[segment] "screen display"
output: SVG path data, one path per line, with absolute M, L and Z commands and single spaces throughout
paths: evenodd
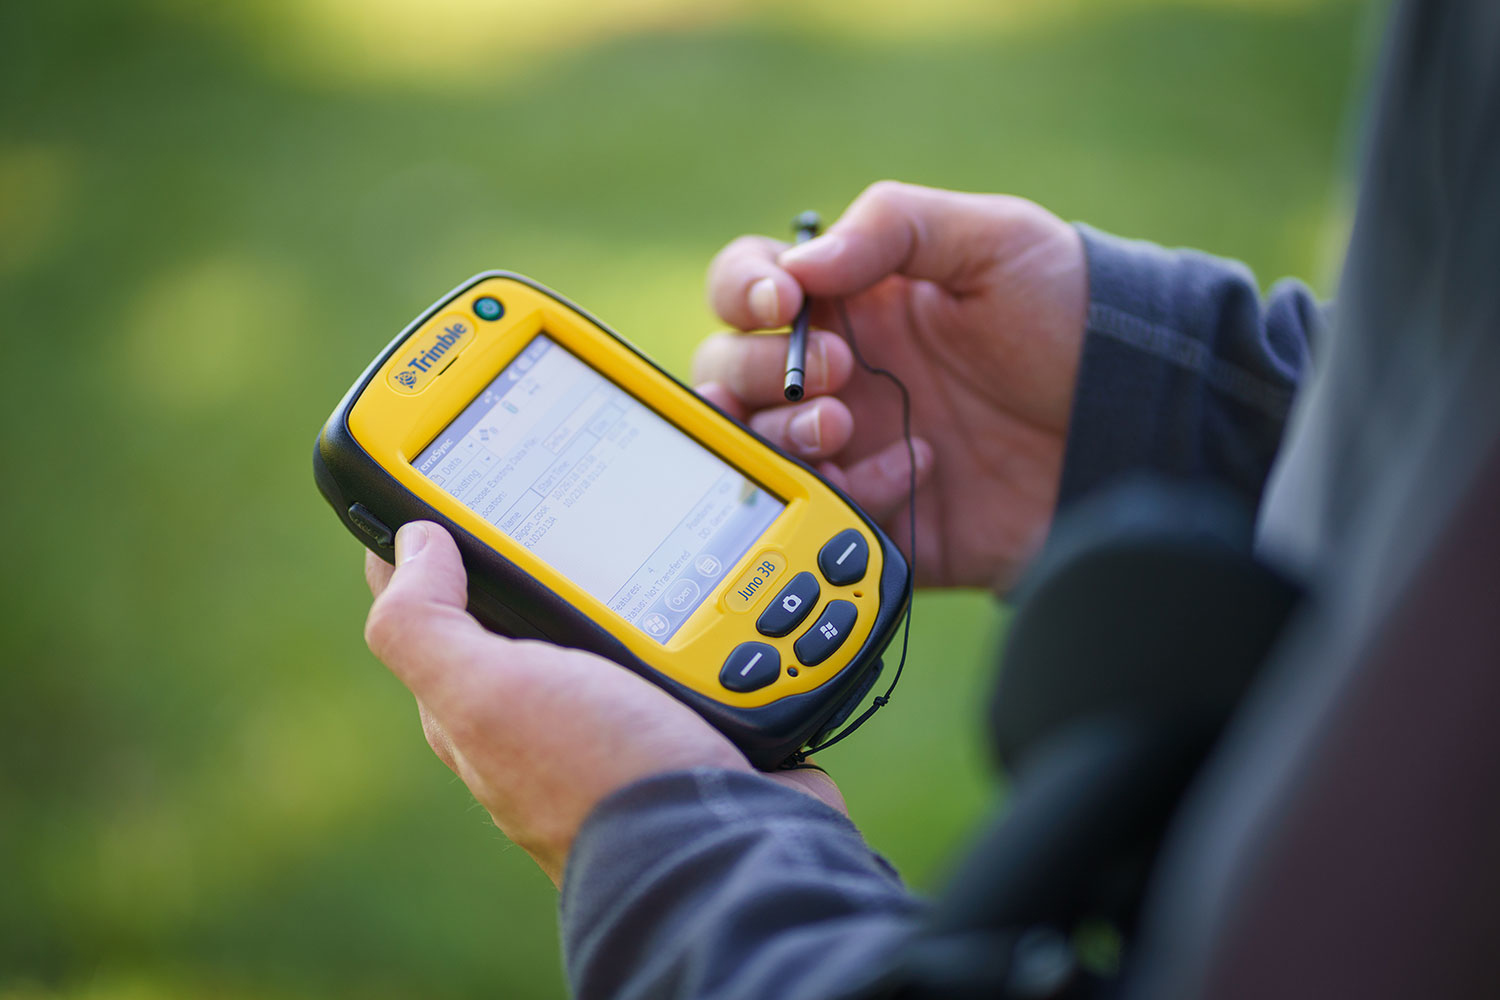
M 782 511 L 785 505 L 548 337 L 540 334 L 412 461 L 416 470 L 652 638 L 665 643 Z

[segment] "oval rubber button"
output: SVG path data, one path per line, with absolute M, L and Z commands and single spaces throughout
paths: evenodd
M 845 586 L 858 582 L 866 574 L 869 546 L 863 535 L 857 529 L 845 529 L 828 541 L 819 552 L 817 565 L 825 578 L 834 586 Z
M 853 603 L 842 600 L 833 600 L 826 607 L 816 623 L 794 642 L 794 651 L 798 660 L 806 666 L 814 666 L 823 662 L 846 641 L 857 620 L 857 609 Z
M 744 693 L 764 687 L 775 681 L 780 674 L 780 658 L 776 648 L 756 640 L 740 644 L 729 656 L 721 669 L 720 678 L 721 684 L 729 690 Z
M 820 587 L 812 572 L 803 571 L 796 574 L 759 616 L 756 625 L 758 631 L 765 635 L 779 637 L 787 636 L 813 611 L 820 594 Z

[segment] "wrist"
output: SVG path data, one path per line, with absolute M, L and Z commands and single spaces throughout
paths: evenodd
M 692 746 L 669 740 L 664 746 L 636 745 L 605 752 L 591 763 L 572 762 L 568 775 L 559 775 L 551 793 L 541 798 L 553 807 L 529 811 L 524 823 L 509 824 L 502 819 L 502 811 L 491 810 L 492 817 L 509 838 L 529 854 L 558 887 L 580 832 L 603 803 L 639 784 L 686 771 L 758 774 L 741 753 L 715 733 L 712 741 L 693 741 Z M 564 765 L 559 760 L 553 764 L 560 769 Z

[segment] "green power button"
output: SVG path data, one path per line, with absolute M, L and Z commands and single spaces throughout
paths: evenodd
M 504 313 L 504 307 L 496 298 L 485 296 L 477 299 L 473 304 L 474 311 L 480 319 L 488 321 L 498 320 Z

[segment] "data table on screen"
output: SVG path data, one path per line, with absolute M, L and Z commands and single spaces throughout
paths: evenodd
M 413 461 L 415 468 L 495 527 L 657 641 L 666 642 L 785 508 L 783 503 L 544 334 L 535 338 Z

